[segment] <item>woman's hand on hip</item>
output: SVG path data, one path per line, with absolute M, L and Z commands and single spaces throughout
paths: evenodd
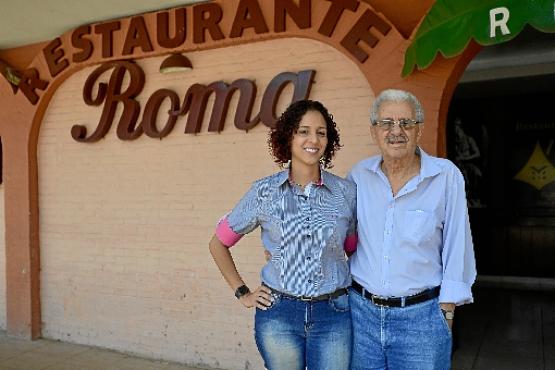
M 270 288 L 266 286 L 262 285 L 257 288 L 257 289 L 246 295 L 240 298 L 239 300 L 245 307 L 250 308 L 255 307 L 260 309 L 265 310 L 272 305 L 274 299 L 272 297 Z

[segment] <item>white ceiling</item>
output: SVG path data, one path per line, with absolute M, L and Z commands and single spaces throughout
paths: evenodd
M 206 0 L 72 0 L 0 0 L 0 49 L 7 49 L 51 40 L 81 25 L 153 11 L 157 10 L 206 1 Z

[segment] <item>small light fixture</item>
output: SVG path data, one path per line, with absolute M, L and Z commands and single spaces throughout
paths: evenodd
M 191 61 L 185 56 L 181 54 L 172 54 L 164 60 L 161 64 L 159 70 L 162 74 L 177 72 L 182 72 L 190 70 L 193 68 Z
M 11 85 L 15 92 L 21 80 L 21 76 L 20 72 L 15 69 L 8 64 L 4 60 L 0 59 L 0 73 Z

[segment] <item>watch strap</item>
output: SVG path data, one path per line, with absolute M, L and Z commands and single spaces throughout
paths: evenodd
M 250 293 L 250 289 L 244 284 L 240 286 L 235 290 L 235 294 L 234 292 L 236 298 L 239 299 L 243 296 Z

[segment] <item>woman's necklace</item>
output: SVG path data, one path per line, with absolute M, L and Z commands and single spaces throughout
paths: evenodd
M 319 178 L 318 180 L 313 180 L 309 181 L 304 185 L 297 182 L 292 179 L 289 180 L 293 183 L 293 184 L 298 186 L 302 188 L 303 188 L 307 185 L 311 183 L 317 183 L 319 182 Z
M 304 185 L 298 182 L 293 178 L 293 173 L 291 165 L 289 168 L 289 179 L 290 183 L 294 184 L 294 185 L 298 186 L 303 189 L 309 184 L 311 183 L 315 183 L 316 184 L 320 182 L 321 176 L 321 171 L 317 171 L 319 172 L 315 174 L 316 179 L 313 178 L 305 183 Z

